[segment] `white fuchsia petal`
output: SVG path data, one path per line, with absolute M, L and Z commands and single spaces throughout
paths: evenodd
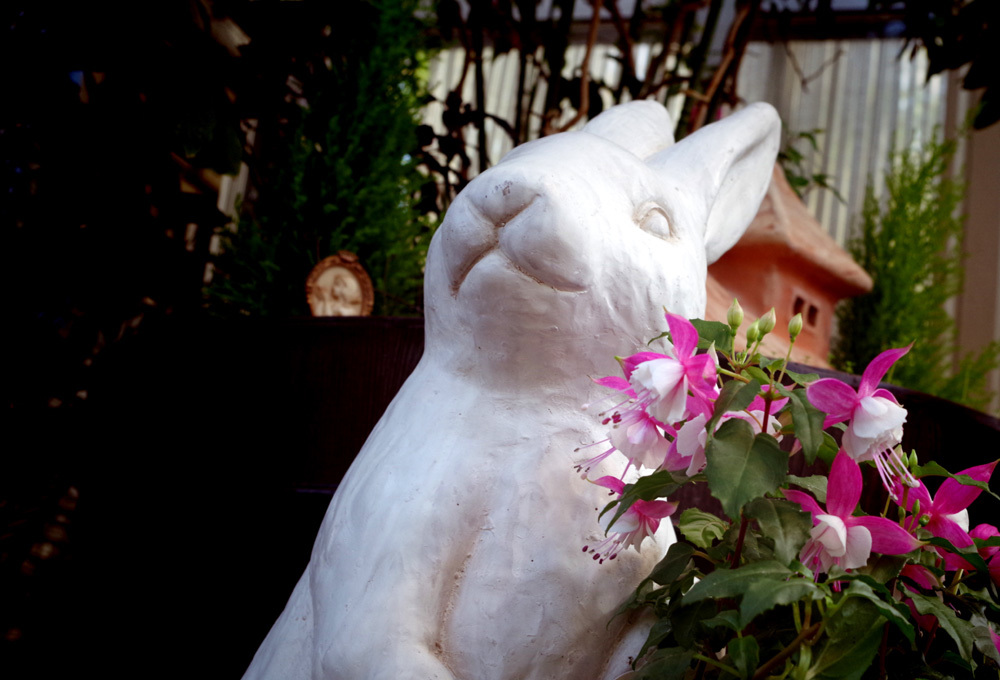
M 906 419 L 907 412 L 904 408 L 893 402 L 881 397 L 864 397 L 859 402 L 857 408 L 853 411 L 852 426 L 854 431 L 858 436 L 871 439 L 878 437 L 886 432 L 893 432 L 902 426 Z
M 606 513 L 600 518 L 600 524 L 603 530 L 621 534 L 629 533 L 639 528 L 642 517 L 631 508 L 624 513 L 612 524 L 612 520 L 615 514 L 613 510 Z
M 664 423 L 675 423 L 684 419 L 687 414 L 687 384 L 684 379 L 670 391 L 664 394 L 658 399 L 649 403 L 646 408 L 653 417 Z
M 866 565 L 871 554 L 872 550 L 872 536 L 869 530 L 863 526 L 858 525 L 847 528 L 847 536 L 846 551 L 839 565 L 845 569 L 856 569 Z
M 825 551 L 832 557 L 841 557 L 846 553 L 848 536 L 846 527 L 842 518 L 832 515 L 822 514 L 815 517 L 818 523 L 810 532 L 812 538 L 822 544 Z

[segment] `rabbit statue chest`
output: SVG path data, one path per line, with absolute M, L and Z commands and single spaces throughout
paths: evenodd
M 581 550 L 602 537 L 595 510 L 607 503 L 607 490 L 581 480 L 573 467 L 578 447 L 607 437 L 606 427 L 579 406 L 597 394 L 591 379 L 616 372 L 614 356 L 630 353 L 662 329 L 662 310 L 695 317 L 704 311 L 706 267 L 743 235 L 767 188 L 778 145 L 779 122 L 772 108 L 755 104 L 674 144 L 670 119 L 661 105 L 643 100 L 612 108 L 579 130 L 524 144 L 469 184 L 452 205 L 431 244 L 425 271 L 426 335 L 424 356 L 368 439 L 336 493 L 320 529 L 309 564 L 282 613 L 258 651 L 244 678 L 519 680 L 529 678 L 617 678 L 627 672 L 649 629 L 646 620 L 611 615 L 662 556 L 674 537 L 669 520 L 641 548 L 599 565 Z

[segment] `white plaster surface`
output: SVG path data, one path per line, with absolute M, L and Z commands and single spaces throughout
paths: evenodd
M 424 356 L 364 445 L 335 495 L 316 539 L 310 564 L 247 671 L 244 679 L 509 680 L 615 678 L 625 673 L 646 636 L 647 622 L 611 615 L 675 540 L 669 520 L 643 547 L 600 565 L 581 550 L 601 538 L 596 509 L 608 502 L 607 490 L 582 481 L 573 468 L 576 448 L 607 436 L 594 414 L 581 411 L 580 404 L 604 395 L 589 379 L 619 372 L 613 356 L 631 353 L 664 328 L 663 309 L 694 317 L 704 310 L 706 266 L 740 238 L 767 188 L 778 145 L 779 121 L 771 107 L 756 104 L 673 145 L 665 108 L 652 102 L 632 102 L 604 113 L 581 131 L 560 134 L 522 145 L 469 185 L 456 200 L 431 244 L 426 271 L 426 346 Z M 606 470 L 619 473 L 622 460 Z

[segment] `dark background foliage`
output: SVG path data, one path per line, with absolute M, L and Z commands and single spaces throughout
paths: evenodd
M 198 14 L 198 3 L 137 3 L 124 13 L 110 7 L 39 2 L 7 5 L 0 49 L 8 68 L 4 106 L 0 107 L 0 149 L 4 194 L 0 204 L 8 317 L 14 332 L 3 379 L 6 403 L 25 407 L 73 403 L 88 386 L 88 374 L 106 347 L 131 337 L 141 325 L 147 328 L 175 310 L 199 307 L 204 253 L 212 229 L 224 222 L 211 193 L 182 192 L 179 175 L 192 166 L 215 172 L 233 172 L 243 154 L 238 114 L 225 89 L 236 79 L 233 58 L 209 35 L 208 16 Z M 190 250 L 185 239 L 188 224 L 200 225 Z
M 426 178 L 415 169 L 418 155 L 417 116 L 424 99 L 417 71 L 426 61 L 424 27 L 415 14 L 417 2 L 376 0 L 351 4 L 349 15 L 339 3 L 301 3 L 292 11 L 274 6 L 252 13 L 246 27 L 255 38 L 243 51 L 243 68 L 267 81 L 268 100 L 259 99 L 247 114 L 255 118 L 252 191 L 236 230 L 224 230 L 223 255 L 216 260 L 216 277 L 208 289 L 211 308 L 218 313 L 280 318 L 308 315 L 303 284 L 315 263 L 343 249 L 355 253 L 373 279 L 376 297 L 375 315 L 420 314 L 422 310 L 422 267 L 434 220 L 417 211 L 417 198 Z

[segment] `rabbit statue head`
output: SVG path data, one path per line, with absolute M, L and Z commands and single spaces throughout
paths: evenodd
M 453 361 L 474 361 L 499 386 L 523 385 L 526 380 L 553 380 L 552 372 L 541 375 L 531 363 L 510 360 L 526 352 L 555 369 L 578 372 L 581 367 L 610 366 L 611 357 L 645 341 L 663 327 L 662 308 L 689 317 L 704 313 L 706 268 L 740 238 L 765 193 L 779 142 L 780 123 L 774 110 L 764 103 L 751 106 L 674 144 L 668 112 L 656 102 L 638 101 L 609 109 L 581 130 L 552 136 L 517 147 L 493 168 L 473 180 L 454 202 L 430 247 L 426 276 L 427 352 L 447 351 Z
M 765 193 L 778 145 L 779 122 L 772 108 L 756 104 L 673 145 L 669 117 L 659 103 L 635 102 L 608 110 L 581 130 L 525 144 L 475 180 L 459 195 L 431 243 L 426 270 L 426 340 L 423 358 L 375 428 L 337 490 L 318 534 L 309 566 L 247 672 L 245 679 L 526 680 L 617 677 L 642 647 L 648 627 L 640 620 L 611 616 L 665 552 L 674 535 L 668 520 L 640 552 L 626 551 L 602 565 L 580 553 L 586 542 L 603 540 L 594 509 L 607 502 L 606 489 L 581 481 L 573 470 L 574 448 L 608 436 L 597 419 L 579 409 L 594 387 L 588 377 L 615 372 L 614 356 L 641 345 L 663 326 L 662 307 L 687 316 L 703 313 L 707 265 L 740 238 Z

